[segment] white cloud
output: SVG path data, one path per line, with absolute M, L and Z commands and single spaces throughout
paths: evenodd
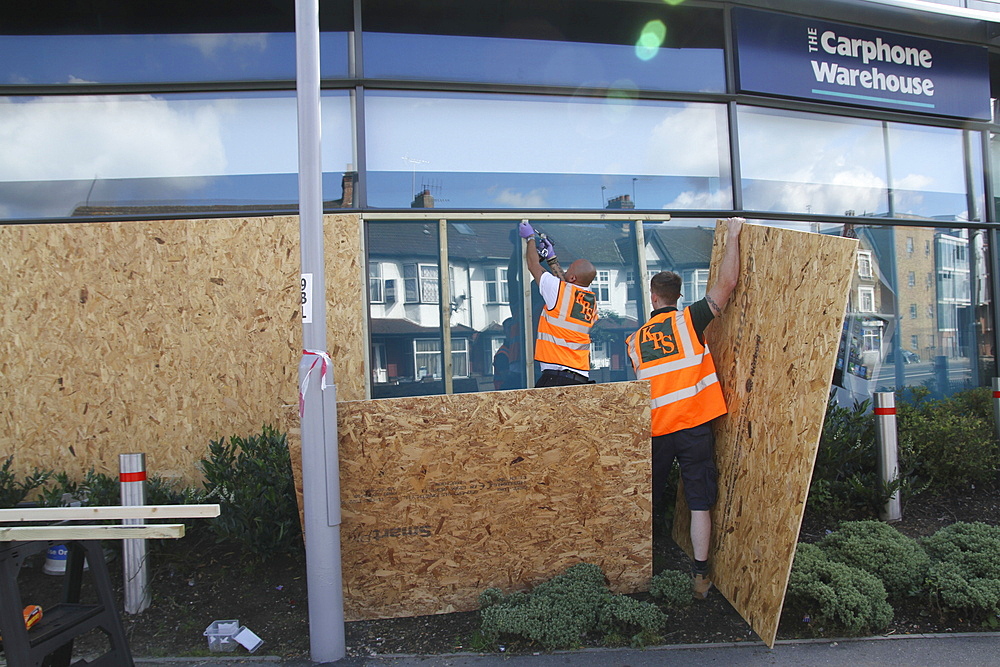
M 732 205 L 730 194 L 725 189 L 713 192 L 691 191 L 686 191 L 681 193 L 672 201 L 662 207 L 665 209 L 696 209 L 700 210 L 713 209 L 729 209 Z
M 508 188 L 501 191 L 494 199 L 498 207 L 531 208 L 544 208 L 548 206 L 546 199 L 547 190 L 543 189 L 534 189 L 526 193 L 517 192 Z
M 246 33 L 244 34 L 205 34 L 186 36 L 180 39 L 182 43 L 186 43 L 198 49 L 205 58 L 214 59 L 234 51 L 253 51 L 264 52 L 267 47 L 268 35 L 261 33 Z
M 13 181 L 159 177 L 222 174 L 226 166 L 226 153 L 221 137 L 224 103 L 185 101 L 171 103 L 148 95 L 53 98 L 23 102 L 0 100 L 0 181 Z

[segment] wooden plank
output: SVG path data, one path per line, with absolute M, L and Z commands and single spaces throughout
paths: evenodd
M 652 573 L 648 382 L 635 382 L 348 402 L 337 404 L 342 495 L 342 554 L 345 616 L 349 620 L 410 616 L 477 609 L 479 592 L 494 585 L 508 592 L 537 584 L 577 562 L 601 565 L 615 592 L 645 591 Z
M 773 647 L 816 456 L 857 249 L 857 240 L 747 224 L 741 235 L 742 276 L 724 315 L 711 324 L 706 333 L 730 412 L 715 421 L 717 467 L 719 471 L 719 498 L 712 512 L 712 578 L 719 589 L 767 645 Z M 675 515 L 674 538 L 690 555 L 689 512 L 680 490 Z M 713 269 L 724 253 L 726 222 L 721 220 L 716 230 L 712 259 Z
M 0 528 L 0 541 L 92 540 L 97 539 L 172 539 L 184 537 L 184 524 L 153 524 L 151 525 L 77 525 L 20 527 Z
M 70 507 L 21 508 L 0 509 L 0 523 L 15 522 L 88 520 L 152 519 L 203 518 L 212 518 L 220 515 L 220 506 L 216 504 L 193 504 L 187 505 L 108 506 Z

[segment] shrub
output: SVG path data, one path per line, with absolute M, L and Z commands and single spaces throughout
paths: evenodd
M 60 507 L 76 501 L 83 505 L 94 506 L 120 505 L 120 486 L 118 480 L 104 473 L 98 473 L 91 467 L 85 474 L 81 481 L 73 480 L 65 471 L 53 474 L 53 483 L 43 490 L 39 499 L 42 505 L 49 507 Z
M 877 468 L 877 451 L 875 421 L 870 409 L 870 401 L 855 402 L 852 408 L 840 407 L 831 395 L 827 408 L 808 498 L 809 510 L 834 519 L 855 519 L 875 516 L 891 496 L 906 483 L 906 475 L 901 475 L 899 481 L 888 487 L 882 484 Z
M 224 439 L 209 442 L 209 458 L 200 460 L 199 467 L 205 478 L 204 502 L 219 502 L 221 515 L 208 524 L 219 541 L 231 540 L 240 545 L 247 556 L 266 557 L 301 548 L 301 529 L 286 436 L 266 424 L 261 434 L 245 438 L 233 435 L 227 443 Z
M 900 463 L 907 468 L 929 489 L 939 493 L 957 490 L 968 490 L 970 486 L 995 484 L 1000 466 L 1000 455 L 998 451 L 992 413 L 992 394 L 990 388 L 982 387 L 956 393 L 948 399 L 933 400 L 929 398 L 929 390 L 922 388 L 911 388 L 913 402 L 899 401 L 897 407 L 897 417 Z
M 837 530 L 826 535 L 818 544 L 828 558 L 871 573 L 881 580 L 889 596 L 893 598 L 899 598 L 920 593 L 931 559 L 916 541 L 904 535 L 884 522 L 869 520 L 843 523 Z
M 957 610 L 983 617 L 1000 613 L 1000 527 L 978 522 L 958 522 L 937 531 L 923 540 L 923 545 L 932 559 L 928 577 L 928 584 L 932 597 L 943 607 Z
M 787 598 L 790 607 L 803 611 L 828 629 L 833 629 L 856 635 L 880 630 L 887 626 L 893 617 L 893 610 L 887 602 L 887 595 L 884 586 L 878 578 L 867 572 L 827 558 L 818 546 L 810 544 L 799 544 L 789 579 Z
M 633 643 L 642 643 L 654 636 L 665 620 L 665 616 L 653 605 L 610 593 L 606 587 L 604 574 L 597 565 L 580 563 L 535 587 L 531 593 L 516 592 L 504 597 L 498 588 L 488 589 L 480 595 L 481 612 L 481 632 L 489 640 L 495 642 L 505 635 L 514 635 L 540 644 L 547 649 L 570 648 L 578 646 L 586 633 L 593 631 L 628 634 L 638 630 L 633 637 Z
M 690 574 L 677 570 L 664 570 L 653 577 L 650 583 L 650 594 L 655 598 L 661 601 L 669 607 L 681 607 L 690 604 L 693 600 L 691 587 L 692 583 Z
M 51 470 L 41 470 L 36 467 L 31 474 L 19 481 L 16 475 L 11 471 L 14 455 L 8 455 L 0 469 L 0 508 L 12 508 L 25 499 L 31 491 L 44 485 L 53 474 Z

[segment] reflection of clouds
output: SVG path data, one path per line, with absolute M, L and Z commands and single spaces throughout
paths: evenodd
M 526 193 L 519 192 L 506 188 L 494 197 L 495 203 L 500 207 L 529 208 L 544 208 L 548 206 L 546 199 L 547 190 L 543 189 L 534 189 Z
M 72 84 L 88 84 L 97 83 L 97 82 L 81 78 L 73 75 L 69 75 L 67 83 Z
M 727 209 L 732 207 L 732 200 L 728 191 L 722 190 L 718 190 L 713 192 L 697 191 L 686 191 L 681 193 L 672 201 L 662 206 L 663 209 L 698 209 L 702 210 L 709 209 L 713 210 L 718 209 Z
M 142 177 L 182 176 L 221 173 L 226 165 L 225 149 L 221 139 L 221 105 L 190 103 L 172 104 L 149 95 L 125 96 L 72 97 L 14 103 L 0 98 L 0 180 L 7 181 Z
M 719 149 L 719 136 L 721 107 L 717 105 L 692 104 L 681 108 L 662 110 L 663 119 L 652 128 L 648 141 L 644 142 L 645 150 L 645 164 L 641 173 L 692 176 L 719 176 L 719 161 L 722 154 Z
M 887 207 L 884 151 L 880 124 L 863 121 L 835 121 L 806 115 L 794 116 L 789 114 L 742 112 L 740 116 L 740 144 L 744 182 L 744 206 L 754 210 L 791 211 L 841 215 L 849 209 L 858 213 L 884 211 Z
M 236 51 L 251 51 L 264 52 L 267 48 L 268 35 L 262 33 L 247 33 L 243 34 L 214 34 L 186 35 L 179 38 L 181 43 L 190 45 L 199 50 L 202 56 L 208 59 L 214 59 L 220 56 L 224 56 Z

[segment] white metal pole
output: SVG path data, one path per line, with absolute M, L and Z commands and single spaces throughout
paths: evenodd
M 311 657 L 314 662 L 334 662 L 346 656 L 340 544 L 340 499 L 336 421 L 336 405 L 332 363 L 326 351 L 326 300 L 323 232 L 320 91 L 319 0 L 296 0 L 296 72 L 298 139 L 300 241 L 303 311 L 303 354 L 299 366 L 304 518 Z
M 124 601 L 124 612 L 137 615 L 148 608 L 151 602 L 151 593 L 149 587 L 149 574 L 147 564 L 147 543 L 145 539 L 125 539 L 123 543 Z M 119 465 L 120 497 L 122 506 L 142 506 L 146 504 L 146 474 L 145 453 L 133 453 L 119 455 Z M 124 525 L 137 525 L 144 524 L 144 519 L 122 519 Z
M 875 412 L 877 440 L 879 447 L 878 468 L 881 481 L 885 485 L 895 482 L 899 477 L 896 411 L 894 396 L 894 392 L 875 392 Z M 884 521 L 891 522 L 899 521 L 902 517 L 900 495 L 898 488 L 885 503 L 881 516 Z

